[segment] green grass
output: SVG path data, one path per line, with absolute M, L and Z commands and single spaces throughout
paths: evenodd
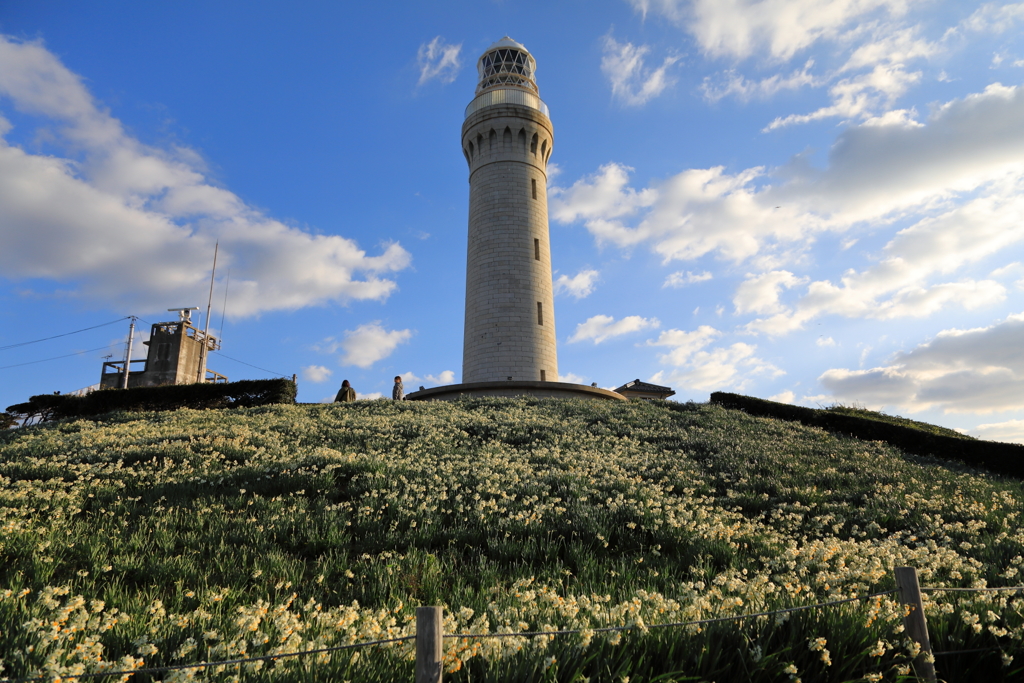
M 1021 483 L 902 454 L 895 449 L 708 405 L 481 398 L 455 403 L 373 402 L 126 415 L 21 429 L 0 436 L 0 592 L 0 649 L 6 676 L 69 675 L 142 658 L 147 666 L 270 654 L 410 634 L 415 605 L 444 604 L 450 633 L 637 625 L 623 637 L 585 636 L 447 643 L 448 681 L 684 681 L 851 681 L 874 675 L 900 680 L 907 660 L 899 606 L 893 599 L 705 628 L 643 629 L 645 625 L 741 614 L 892 589 L 893 566 L 916 565 L 925 586 L 1017 585 L 1023 556 Z M 937 650 L 995 648 L 992 652 L 939 660 L 940 675 L 952 679 L 1018 680 L 1024 605 L 1014 594 L 934 594 L 926 609 Z M 209 679 L 409 681 L 412 674 L 409 645 L 315 658 L 280 660 L 277 667 L 209 672 Z

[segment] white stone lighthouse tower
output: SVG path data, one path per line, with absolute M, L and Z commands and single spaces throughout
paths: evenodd
M 558 382 L 556 343 L 546 189 L 546 170 L 553 143 L 553 127 L 535 81 L 536 62 L 524 46 L 506 37 L 489 47 L 478 61 L 479 80 L 475 97 L 466 109 L 462 133 L 462 149 L 469 166 L 470 196 L 462 383 L 423 389 L 405 396 L 411 400 L 451 400 L 483 396 L 523 396 L 625 400 L 621 394 L 597 387 Z
M 506 381 L 558 381 L 558 376 L 546 188 L 546 167 L 553 145 L 553 127 L 535 82 L 536 62 L 524 46 L 506 37 L 489 47 L 478 61 L 479 80 L 475 99 L 468 105 L 462 131 L 462 149 L 469 165 L 470 196 L 463 366 L 463 383 Z

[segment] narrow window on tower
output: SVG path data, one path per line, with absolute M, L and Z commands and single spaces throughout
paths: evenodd
M 546 381 L 546 372 L 543 368 L 540 371 L 540 380 L 542 381 Z
M 542 302 L 537 302 L 537 311 L 538 325 L 543 325 L 543 315 Z
M 536 179 L 531 179 L 532 189 L 532 197 L 533 199 L 537 199 L 537 184 Z
M 539 239 L 535 238 L 534 241 L 535 260 L 540 260 L 540 248 Z

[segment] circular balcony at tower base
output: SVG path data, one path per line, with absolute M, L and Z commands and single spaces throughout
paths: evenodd
M 420 390 L 406 395 L 406 400 L 440 400 L 451 401 L 463 398 L 471 398 L 488 396 L 503 397 L 532 396 L 547 398 L 578 398 L 600 400 L 629 400 L 616 392 L 596 387 L 569 383 L 540 381 L 492 381 L 449 385 Z

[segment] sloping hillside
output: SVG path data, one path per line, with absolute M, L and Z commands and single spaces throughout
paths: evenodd
M 19 430 L 0 435 L 0 544 L 0 651 L 7 676 L 64 675 L 114 668 L 222 660 L 288 652 L 409 634 L 415 605 L 444 604 L 449 634 L 584 628 L 580 635 L 446 641 L 448 680 L 629 680 L 806 681 L 897 680 L 909 667 L 896 596 L 740 622 L 656 629 L 650 626 L 779 609 L 890 590 L 893 566 L 916 566 L 924 587 L 1017 586 L 1023 558 L 1022 485 L 806 427 L 706 405 L 483 399 L 451 403 L 368 403 L 121 415 Z M 927 613 L 941 678 L 1019 680 L 1023 604 L 1015 593 L 929 593 Z M 410 643 L 158 677 L 261 680 L 411 681 Z M 593 633 L 594 628 L 635 625 L 623 633 Z

